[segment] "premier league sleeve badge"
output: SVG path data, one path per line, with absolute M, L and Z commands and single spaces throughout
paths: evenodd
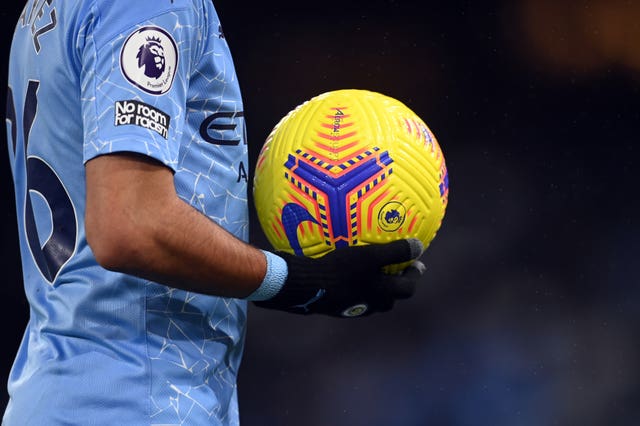
M 147 93 L 154 95 L 161 95 L 169 91 L 173 83 L 178 63 L 178 52 L 176 43 L 170 34 L 162 28 L 154 26 L 145 26 L 138 29 L 128 36 L 123 45 L 120 56 L 120 62 L 122 73 L 130 83 Z

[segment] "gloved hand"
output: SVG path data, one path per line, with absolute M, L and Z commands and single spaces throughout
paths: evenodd
M 426 267 L 417 258 L 423 253 L 423 245 L 419 239 L 407 239 L 384 244 L 377 244 L 339 248 L 319 258 L 309 258 L 280 252 L 276 253 L 286 261 L 288 274 L 283 286 L 275 296 L 267 300 L 255 302 L 260 307 L 302 314 L 317 313 L 340 317 L 353 317 L 388 311 L 393 307 L 395 300 L 409 298 L 414 292 L 418 281 Z M 383 266 L 413 261 L 401 274 L 392 275 L 383 273 Z

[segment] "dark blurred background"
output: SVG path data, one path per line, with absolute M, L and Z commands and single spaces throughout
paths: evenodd
M 252 162 L 271 127 L 294 106 L 321 92 L 342 88 L 367 88 L 398 98 L 421 116 L 436 134 L 445 153 L 450 177 L 450 200 L 443 227 L 423 258 L 428 268 L 416 297 L 398 304 L 392 313 L 354 321 L 295 316 L 251 308 L 246 350 L 238 387 L 244 426 L 309 426 L 546 425 L 640 425 L 640 279 L 637 270 L 640 253 L 638 144 L 640 129 L 640 2 L 632 0 L 575 0 L 451 1 L 355 0 L 337 3 L 292 1 L 240 2 L 221 0 L 215 2 L 234 56 L 244 96 Z M 2 218 L 1 288 L 3 336 L 0 381 L 5 382 L 29 311 L 22 293 L 12 186 L 7 156 L 0 154 Z M 22 5 L 17 2 L 2 6 L 2 77 L 6 81 L 6 60 L 11 32 Z M 253 215 L 252 242 L 268 246 Z

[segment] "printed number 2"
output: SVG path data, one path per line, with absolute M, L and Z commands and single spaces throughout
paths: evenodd
M 71 257 L 75 249 L 77 233 L 77 219 L 73 204 L 61 180 L 52 168 L 43 159 L 26 155 L 32 126 L 36 117 L 38 103 L 37 94 L 40 82 L 31 80 L 28 86 L 22 119 L 22 124 L 27 180 L 24 211 L 24 226 L 30 251 L 39 270 L 49 283 L 53 283 L 60 270 Z M 39 194 L 45 201 L 51 213 L 51 233 L 46 242 L 41 246 L 31 198 L 31 192 Z M 16 145 L 16 113 L 12 90 L 9 87 L 7 103 L 7 119 L 11 124 L 11 133 L 14 156 Z

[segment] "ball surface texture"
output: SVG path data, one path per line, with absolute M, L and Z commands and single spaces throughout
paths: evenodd
M 303 103 L 290 112 L 275 126 L 264 144 L 257 160 L 254 178 L 254 201 L 261 227 L 274 249 L 316 258 L 341 246 L 384 243 L 403 238 L 419 238 L 427 248 L 440 227 L 448 201 L 448 174 L 443 154 L 435 137 L 424 121 L 400 101 L 376 92 L 366 90 L 344 89 L 321 94 Z

